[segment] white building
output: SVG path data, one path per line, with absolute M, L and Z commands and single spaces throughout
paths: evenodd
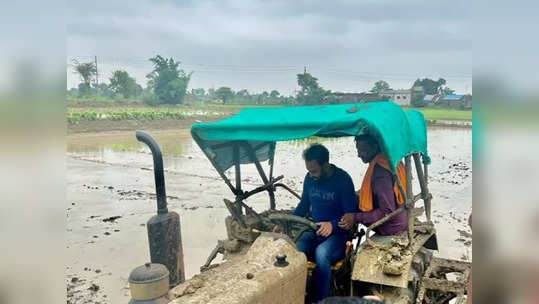
M 402 89 L 400 90 L 388 90 L 381 92 L 381 96 L 385 98 L 387 98 L 391 101 L 394 102 L 399 105 L 404 106 L 411 106 L 412 90 L 408 89 Z

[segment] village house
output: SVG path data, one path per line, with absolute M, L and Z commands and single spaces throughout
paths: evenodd
M 379 101 L 383 99 L 381 96 L 376 93 L 351 93 L 333 92 L 332 94 L 324 98 L 324 103 L 334 104 L 357 103 Z
M 388 90 L 381 92 L 381 94 L 384 98 L 389 100 L 401 106 L 410 106 L 411 104 L 412 94 L 412 90 L 410 89 L 402 89 L 398 90 Z
M 436 103 L 439 104 L 444 105 L 452 108 L 461 109 L 471 109 L 472 107 L 472 95 L 454 94 L 450 94 L 446 95 L 439 101 Z

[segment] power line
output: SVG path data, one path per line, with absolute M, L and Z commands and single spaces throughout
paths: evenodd
M 185 70 L 192 70 L 197 74 L 220 73 L 270 74 L 277 73 L 297 72 L 302 68 L 298 66 L 289 65 L 275 66 L 248 65 L 226 64 L 214 64 L 186 63 L 180 61 L 181 67 Z M 417 79 L 419 75 L 425 75 L 425 73 L 410 74 L 398 73 L 384 73 L 368 71 L 341 69 L 332 67 L 318 66 L 315 65 L 310 68 L 315 73 L 323 73 L 337 76 L 346 77 L 351 80 L 355 80 L 370 81 L 380 79 L 406 80 Z M 127 58 L 129 59 L 114 59 L 111 57 L 101 57 L 101 63 L 110 66 L 129 66 L 137 68 L 152 68 L 147 59 Z M 464 74 L 442 75 L 440 72 L 441 77 L 452 80 L 471 80 L 473 76 Z M 71 56 L 70 61 L 76 59 L 80 61 L 84 60 L 83 58 L 89 59 L 89 56 Z M 97 69 L 97 56 L 94 56 L 95 63 Z M 303 66 L 303 72 L 306 73 L 306 66 Z

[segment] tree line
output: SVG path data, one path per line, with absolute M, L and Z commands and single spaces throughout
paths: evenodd
M 297 74 L 297 83 L 299 87 L 295 95 L 285 96 L 276 90 L 253 93 L 244 88 L 235 92 L 232 88 L 223 86 L 216 89 L 193 88 L 188 90 L 189 83 L 193 72 L 185 72 L 174 58 L 166 58 L 159 55 L 148 59 L 152 65 L 152 71 L 146 75 L 147 82 L 145 89 L 126 71 L 121 69 L 113 71 L 108 79 L 108 83 L 97 83 L 97 68 L 94 62 L 80 62 L 74 59 L 71 65 L 75 73 L 79 75 L 81 81 L 76 88 L 68 90 L 68 96 L 74 98 L 83 98 L 99 96 L 111 99 L 135 99 L 140 100 L 149 105 L 193 103 L 209 103 L 218 102 L 224 104 L 302 104 L 309 105 L 326 103 L 334 93 L 321 87 L 316 77 L 306 72 Z M 412 105 L 417 106 L 425 106 L 423 99 L 426 94 L 450 94 L 455 92 L 446 86 L 446 80 L 442 78 L 434 80 L 428 78 L 418 79 L 411 86 L 421 90 L 413 90 Z M 391 90 L 389 83 L 383 80 L 376 81 L 369 92 L 379 95 L 382 99 L 385 91 Z

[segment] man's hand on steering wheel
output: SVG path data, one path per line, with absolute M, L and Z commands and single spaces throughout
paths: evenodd
M 318 222 L 317 225 L 319 225 L 319 229 L 316 232 L 317 235 L 321 235 L 322 236 L 327 237 L 330 235 L 331 235 L 333 228 L 331 222 Z

